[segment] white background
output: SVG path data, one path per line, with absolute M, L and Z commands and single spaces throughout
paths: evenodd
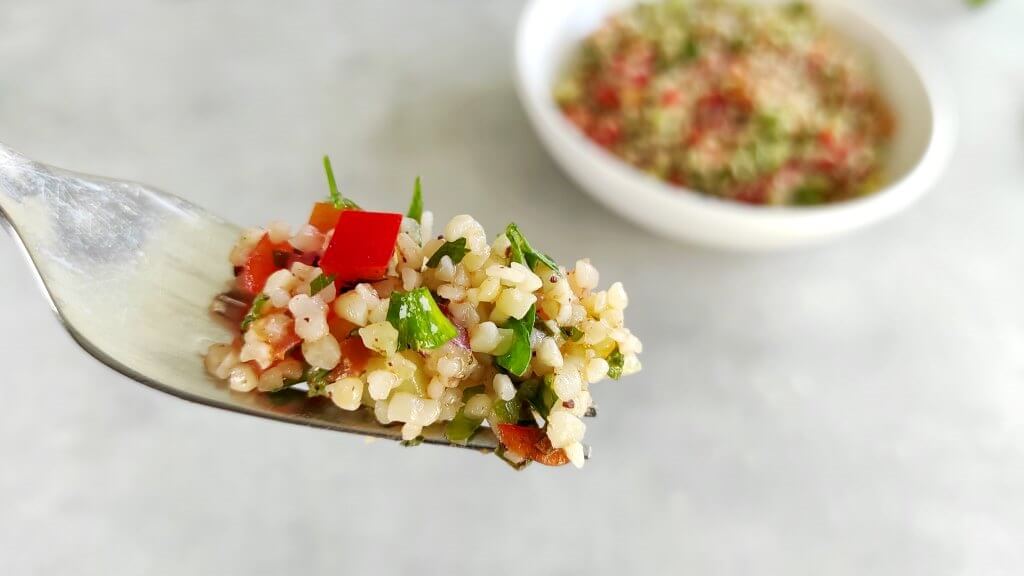
M 668 243 L 616 218 L 573 187 L 541 150 L 514 97 L 511 76 L 512 33 L 519 6 L 509 1 L 4 0 L 0 6 L 0 140 L 34 158 L 65 167 L 152 183 L 247 225 L 284 216 L 297 224 L 325 187 L 318 157 L 330 152 L 343 189 L 368 206 L 402 209 L 417 173 L 423 177 L 428 204 L 442 218 L 469 211 L 494 232 L 513 218 L 536 244 L 563 262 L 590 254 L 607 282 L 623 278 L 633 300 L 626 319 L 645 342 L 643 374 L 595 387 L 602 414 L 587 430 L 596 455 L 584 470 L 533 468 L 517 475 L 493 458 L 429 447 L 415 449 L 263 421 L 190 405 L 127 381 L 86 356 L 59 327 L 11 241 L 0 237 L 0 387 L 0 574 L 154 575 L 173 574 L 588 574 L 969 575 L 1019 574 L 1024 566 L 1024 54 L 1024 1 L 998 0 L 974 12 L 954 0 L 871 2 L 867 10 L 911 32 L 944 66 L 956 89 L 961 132 L 953 162 L 938 188 L 904 217 L 830 246 L 766 257 L 724 254 Z

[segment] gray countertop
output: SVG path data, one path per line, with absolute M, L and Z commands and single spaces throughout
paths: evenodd
M 0 8 L 0 140 L 31 156 L 61 166 L 150 182 L 245 224 L 283 216 L 297 223 L 324 188 L 318 156 L 330 152 L 343 188 L 369 205 L 402 208 L 415 175 L 422 175 L 429 204 L 441 218 L 469 211 L 494 231 L 512 218 L 559 260 L 592 255 L 605 280 L 624 279 L 633 301 L 626 319 L 645 342 L 644 373 L 594 387 L 602 412 L 587 432 L 596 454 L 583 471 L 536 467 L 517 475 L 492 458 L 428 447 L 415 449 L 252 419 L 191 405 L 131 383 L 86 356 L 59 327 L 11 241 L 0 238 L 0 301 L 6 305 L 0 339 L 5 404 L 0 429 L 0 574 L 377 574 L 442 573 L 589 574 L 968 575 L 1019 574 L 1024 564 L 1024 168 L 1024 2 L 1002 0 L 974 13 L 955 0 L 870 2 L 883 17 L 922 36 L 955 82 L 961 126 L 955 158 L 939 187 L 910 212 L 865 233 L 825 247 L 762 257 L 717 253 L 664 241 L 613 216 L 571 185 L 541 149 L 514 98 L 511 75 L 512 34 L 519 4 L 500 1 L 389 1 L 5 0 Z

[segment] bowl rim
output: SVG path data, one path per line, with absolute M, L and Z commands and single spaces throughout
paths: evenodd
M 618 180 L 630 183 L 632 190 L 661 205 L 745 223 L 771 224 L 793 229 L 807 235 L 815 235 L 814 231 L 836 227 L 851 229 L 882 219 L 907 207 L 933 187 L 951 157 L 954 146 L 957 122 L 947 82 L 941 71 L 913 41 L 913 35 L 881 23 L 846 3 L 829 0 L 812 0 L 815 5 L 827 5 L 857 19 L 888 41 L 892 48 L 904 58 L 922 86 L 928 108 L 929 134 L 923 152 L 907 171 L 871 194 L 839 202 L 810 206 L 774 206 L 750 205 L 701 193 L 693 189 L 669 184 L 632 166 L 594 143 L 576 129 L 558 110 L 550 96 L 550 86 L 535 86 L 526 73 L 531 51 L 526 40 L 546 3 L 565 0 L 529 0 L 521 12 L 515 34 L 514 64 L 516 89 L 519 99 L 535 129 L 542 134 L 542 140 L 549 148 L 555 145 L 547 140 L 554 137 L 565 152 L 583 160 L 593 168 L 609 172 Z M 611 207 L 626 202 L 625 198 L 615 198 L 584 185 L 586 191 Z M 559 154 L 550 150 L 561 165 Z M 631 5 L 644 0 L 632 0 Z

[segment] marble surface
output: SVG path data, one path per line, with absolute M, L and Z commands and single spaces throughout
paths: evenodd
M 562 260 L 592 254 L 606 279 L 625 278 L 633 300 L 627 319 L 646 343 L 642 375 L 595 389 L 603 413 L 588 430 L 596 455 L 583 472 L 535 468 L 517 475 L 490 458 L 429 447 L 413 449 L 233 415 L 177 401 L 116 376 L 77 348 L 52 316 L 10 240 L 0 238 L 0 300 L 6 304 L 0 342 L 5 408 L 0 424 L 0 573 L 49 575 L 514 573 L 567 574 L 991 575 L 1019 574 L 1024 564 L 1024 104 L 1024 2 L 1001 0 L 973 13 L 956 0 L 869 2 L 867 8 L 925 40 L 955 83 L 962 128 L 953 164 L 935 192 L 905 215 L 868 232 L 825 247 L 769 256 L 728 255 L 665 242 L 615 217 L 572 186 L 540 148 L 515 100 L 511 77 L 512 30 L 520 5 L 511 1 L 386 1 L 4 0 L 0 13 L 0 140 L 31 156 L 66 167 L 150 182 L 247 224 L 282 216 L 297 222 L 323 187 L 318 155 L 330 152 L 344 188 L 369 205 L 402 208 L 415 175 L 423 175 L 429 203 L 440 216 L 471 211 L 492 229 L 516 219 L 534 242 Z

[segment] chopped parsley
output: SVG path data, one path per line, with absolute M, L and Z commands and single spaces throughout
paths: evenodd
M 515 223 L 510 223 L 506 229 L 505 234 L 509 241 L 511 249 L 510 256 L 511 261 L 520 263 L 528 267 L 531 271 L 535 271 L 538 263 L 541 263 L 555 273 L 560 274 L 558 265 L 548 256 L 534 249 L 520 231 Z
M 410 440 L 404 440 L 399 443 L 405 447 L 413 447 L 418 446 L 424 442 L 424 436 L 420 435 Z
M 416 350 L 424 350 L 440 347 L 457 336 L 457 329 L 439 308 L 429 290 L 425 286 L 408 292 L 397 291 L 392 293 L 386 318 L 398 332 L 398 349 L 409 348 Z
M 323 163 L 329 186 L 329 198 L 332 205 L 338 209 L 357 209 L 360 207 L 352 201 L 343 197 L 337 185 L 329 157 L 325 154 L 323 158 Z
M 309 366 L 304 377 L 307 385 L 309 397 L 320 396 L 327 396 L 326 386 L 330 383 L 329 378 L 330 370 L 322 369 L 315 369 Z
M 609 365 L 608 376 L 615 380 L 619 379 L 622 375 L 624 367 L 625 358 L 617 346 L 616 347 L 607 358 L 607 361 Z
M 465 404 L 468 403 L 469 399 L 478 394 L 484 393 L 484 386 L 474 386 L 463 391 L 463 406 L 452 420 L 447 423 L 445 429 L 445 435 L 448 440 L 456 444 L 465 445 L 480 427 L 483 420 L 468 417 L 465 413 Z
M 519 396 L 526 400 L 542 418 L 547 419 L 551 409 L 558 400 L 553 388 L 553 375 L 549 374 L 542 379 L 536 378 L 529 380 L 522 383 L 519 390 Z
M 423 202 L 421 185 L 421 181 L 418 175 L 415 180 L 412 199 L 406 216 L 415 220 L 422 224 Z
M 460 263 L 468 251 L 466 238 L 462 237 L 455 240 L 446 242 L 438 248 L 427 262 L 426 266 L 432 268 L 436 268 L 440 263 L 444 256 L 449 256 L 453 264 Z
M 584 334 L 582 330 L 575 326 L 569 328 L 561 328 L 561 332 L 566 339 L 572 342 L 578 342 L 582 338 Z
M 322 273 L 314 279 L 310 284 L 310 294 L 311 296 L 315 295 L 333 283 L 335 279 L 335 275 Z
M 248 312 L 243 319 L 241 323 L 241 331 L 245 332 L 251 325 L 255 321 L 262 315 L 263 308 L 269 300 L 269 298 L 266 294 L 260 293 L 254 300 Z
M 536 305 L 532 305 L 522 319 L 510 318 L 502 328 L 513 329 L 513 342 L 508 351 L 495 359 L 498 366 L 515 376 L 521 376 L 526 373 L 532 358 L 532 350 L 530 338 L 536 319 Z

